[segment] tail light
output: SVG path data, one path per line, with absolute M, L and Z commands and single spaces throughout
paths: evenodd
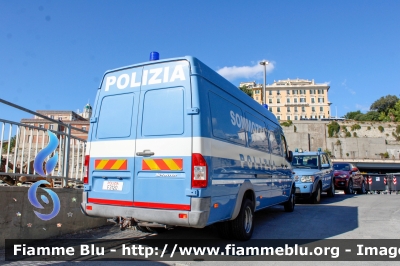
M 201 154 L 196 153 L 192 153 L 192 188 L 206 188 L 208 184 L 208 177 L 207 164 L 204 158 Z
M 85 155 L 84 168 L 84 174 L 85 174 L 83 179 L 83 183 L 85 184 L 88 184 L 89 167 L 90 156 L 89 155 Z

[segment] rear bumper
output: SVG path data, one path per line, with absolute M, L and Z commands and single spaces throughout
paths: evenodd
M 93 217 L 103 217 L 107 218 L 118 217 L 127 217 L 134 218 L 141 221 L 148 222 L 153 222 L 167 225 L 189 227 L 202 228 L 206 226 L 209 218 L 211 202 L 211 198 L 191 198 L 191 211 L 157 209 L 133 207 L 129 207 L 88 203 L 87 202 L 87 192 L 83 192 L 83 201 L 81 204 L 82 211 L 85 215 Z M 178 214 L 188 214 L 186 219 L 179 218 Z M 92 210 L 87 210 L 87 205 L 91 206 Z

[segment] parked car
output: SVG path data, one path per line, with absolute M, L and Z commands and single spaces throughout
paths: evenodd
M 335 189 L 344 190 L 345 194 L 352 194 L 356 191 L 361 194 L 367 194 L 366 186 L 364 177 L 357 167 L 351 163 L 342 162 L 333 164 L 335 185 Z
M 327 192 L 329 197 L 333 197 L 335 194 L 335 186 L 333 180 L 333 166 L 328 155 L 320 149 L 317 151 L 304 152 L 300 149 L 296 149 L 293 155 L 292 165 L 295 177 L 295 181 L 296 191 L 295 195 L 299 198 L 308 198 L 312 203 L 316 204 L 320 203 L 322 192 Z

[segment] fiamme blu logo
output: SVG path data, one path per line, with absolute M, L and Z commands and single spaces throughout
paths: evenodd
M 38 153 L 35 159 L 34 164 L 34 168 L 37 173 L 43 177 L 47 177 L 54 169 L 57 163 L 58 159 L 58 154 L 57 152 L 47 161 L 45 167 L 47 172 L 44 172 L 43 166 L 45 159 L 55 151 L 59 143 L 56 135 L 49 131 L 47 131 L 49 138 L 49 144 Z M 49 220 L 55 217 L 59 213 L 60 209 L 60 202 L 59 198 L 55 192 L 49 189 L 41 188 L 48 193 L 53 202 L 53 209 L 51 213 L 45 214 L 34 211 L 38 218 L 42 220 Z M 28 198 L 31 204 L 35 207 L 39 209 L 45 209 L 39 202 L 36 195 L 38 187 L 43 184 L 51 184 L 45 180 L 40 180 L 32 185 L 28 191 Z M 44 203 L 49 204 L 49 199 L 45 195 L 41 195 L 41 199 Z

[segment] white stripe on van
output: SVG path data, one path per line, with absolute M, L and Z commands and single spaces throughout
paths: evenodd
M 266 164 L 270 164 L 269 160 L 271 159 L 271 162 L 275 162 L 275 165 L 288 164 L 285 158 L 272 154 L 272 157 L 270 154 L 254 149 L 209 138 L 197 137 L 193 137 L 193 153 L 199 153 L 205 156 L 209 156 L 237 160 L 241 160 L 240 154 L 244 155 L 244 166 L 248 166 L 248 156 L 250 156 L 251 162 L 254 162 L 253 167 L 260 168 L 263 166 L 259 165 L 264 163 L 264 159 L 268 160 Z M 188 138 L 159 138 L 157 139 L 140 139 L 136 140 L 137 147 L 138 146 L 146 148 L 155 147 L 153 151 L 156 157 L 163 156 L 191 156 L 192 151 L 190 145 L 183 145 L 183 143 L 188 143 Z M 135 144 L 135 140 L 115 140 L 111 141 L 97 141 L 89 143 L 90 147 L 90 157 L 134 157 L 136 148 Z
M 159 138 L 155 139 L 148 139 L 126 140 L 99 141 L 91 142 L 90 157 L 134 157 L 136 150 L 136 146 L 144 147 L 144 149 L 148 149 L 155 153 L 154 157 L 155 156 L 191 156 L 191 145 L 182 145 L 182 142 L 187 142 L 188 138 Z M 153 149 L 151 147 L 157 147 Z

